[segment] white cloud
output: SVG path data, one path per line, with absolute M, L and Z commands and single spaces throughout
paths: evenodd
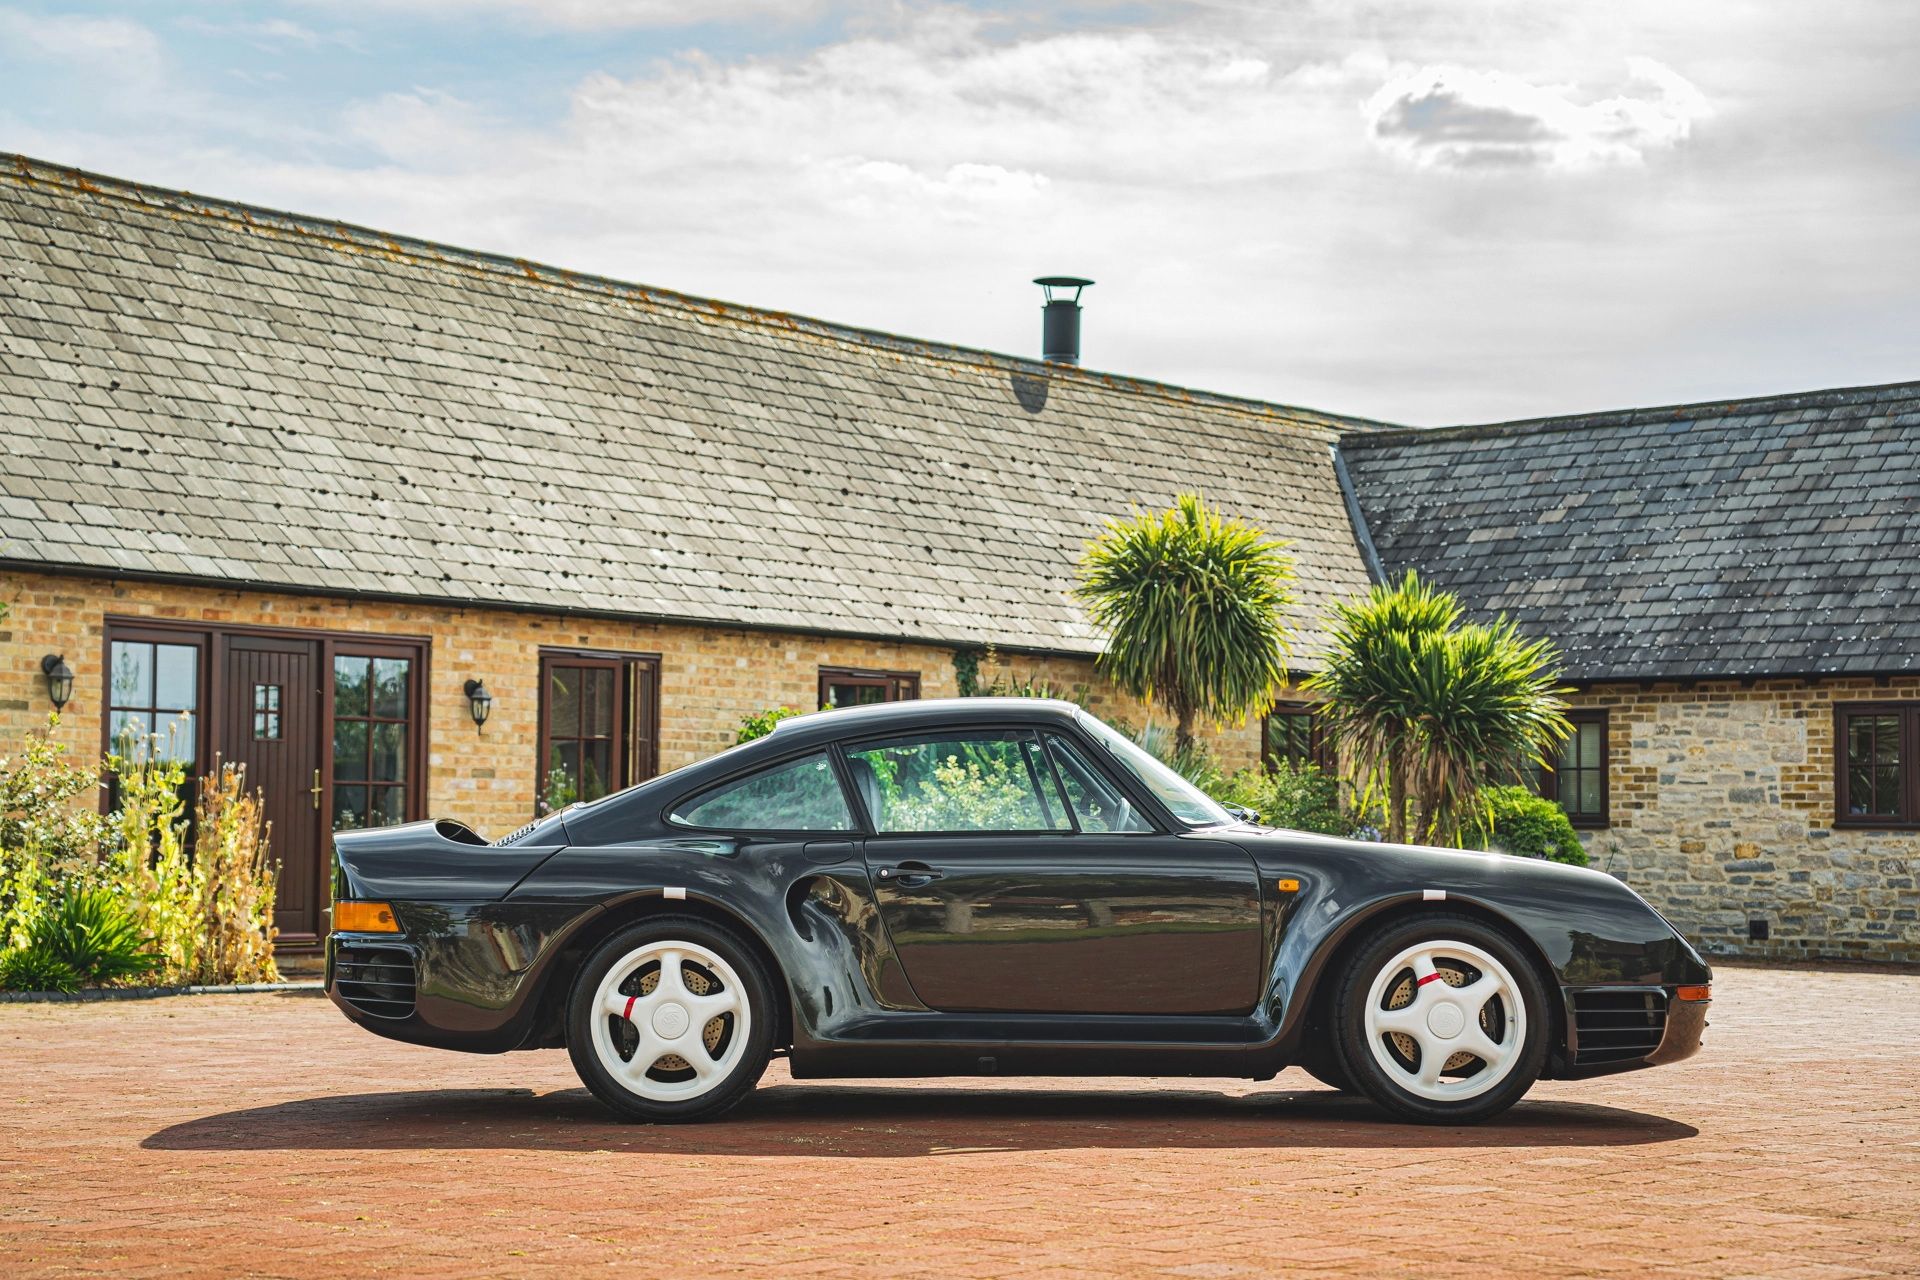
M 163 46 L 153 32 L 138 22 L 123 18 L 30 13 L 11 9 L 0 9 L 0 49 L 9 50 L 14 57 L 32 56 L 56 62 L 87 65 L 103 73 L 103 83 L 111 84 L 116 78 L 152 83 L 160 77 L 164 62 Z
M 753 57 L 689 51 L 585 74 L 539 68 L 536 43 L 471 0 L 407 0 L 461 6 L 471 41 L 516 42 L 511 89 L 431 78 L 447 51 L 390 43 L 420 37 L 408 23 L 361 30 L 371 52 L 338 80 L 381 90 L 279 116 L 148 58 L 158 79 L 110 112 L 77 102 L 28 116 L 0 89 L 0 144 L 101 170 L 668 287 L 940 340 L 1031 354 L 1039 341 L 1035 274 L 1089 274 L 1086 356 L 1093 367 L 1403 421 L 1471 420 L 1915 376 L 1909 336 L 1920 326 L 1920 258 L 1910 231 L 1920 187 L 1907 67 L 1920 55 L 1920 27 L 1888 24 L 1852 0 L 1815 11 L 1736 0 L 1594 0 L 1395 4 L 1334 0 L 1174 11 L 1149 23 L 1117 10 L 1098 27 L 902 4 L 828 43 Z M 302 61 L 349 55 L 327 45 Z
M 830 6 L 830 0 L 303 0 L 334 12 L 347 5 L 370 11 L 410 10 L 429 16 L 464 22 L 505 19 L 527 27 L 569 30 L 609 30 L 625 28 L 674 28 L 705 24 L 723 24 L 747 20 L 768 20 L 795 24 L 816 18 Z
M 1672 147 L 1688 139 L 1695 121 L 1711 113 L 1705 96 L 1684 78 L 1649 57 L 1628 58 L 1629 80 L 1651 89 L 1649 96 L 1618 95 L 1582 104 L 1575 86 L 1534 84 L 1500 71 L 1478 71 L 1456 66 L 1429 66 L 1396 75 L 1367 100 L 1362 109 L 1373 138 L 1387 150 L 1417 165 L 1448 168 L 1529 167 L 1575 168 L 1642 162 L 1649 152 Z

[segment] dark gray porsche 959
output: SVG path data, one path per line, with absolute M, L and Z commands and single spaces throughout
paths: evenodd
M 1068 703 L 979 698 L 870 706 L 788 719 L 767 737 L 589 804 L 572 807 L 492 843 L 450 820 L 336 834 L 336 904 L 325 977 L 330 998 L 357 1024 L 392 1039 L 471 1053 L 565 1046 L 585 1084 L 619 1117 L 652 1122 L 712 1118 L 750 1093 L 772 1055 L 786 1055 L 795 1078 L 1005 1074 L 1269 1076 L 1294 1063 L 1408 1121 L 1481 1121 L 1510 1107 L 1540 1078 L 1580 1078 L 1676 1062 L 1699 1048 L 1712 975 L 1698 953 L 1632 889 L 1599 872 L 1501 855 L 1356 842 L 1269 828 L 1222 808 L 1125 737 Z

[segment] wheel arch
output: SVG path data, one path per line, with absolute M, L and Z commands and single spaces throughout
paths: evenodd
M 1300 1045 L 1325 1032 L 1336 983 L 1330 977 L 1339 974 L 1372 934 L 1403 921 L 1426 915 L 1457 915 L 1470 917 L 1508 937 L 1535 971 L 1545 991 L 1549 1027 L 1549 1070 L 1566 1059 L 1568 1039 L 1567 1015 L 1559 977 L 1540 945 L 1519 923 L 1484 900 L 1450 893 L 1443 899 L 1427 899 L 1424 894 L 1408 893 L 1385 897 L 1356 910 L 1318 945 L 1301 976 L 1310 994 L 1305 1011 L 1299 1019 L 1292 1057 L 1297 1061 L 1301 1056 Z
M 738 912 L 691 890 L 685 898 L 668 899 L 658 890 L 638 893 L 609 903 L 579 926 L 545 967 L 533 1029 L 522 1048 L 565 1047 L 566 1006 L 576 974 L 593 951 L 619 930 L 658 916 L 684 916 L 697 918 L 725 927 L 740 935 L 764 966 L 773 987 L 777 1007 L 774 1046 L 777 1052 L 791 1046 L 793 1035 L 792 995 L 785 971 L 759 929 Z

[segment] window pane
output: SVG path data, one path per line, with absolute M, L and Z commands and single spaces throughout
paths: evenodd
M 111 700 L 113 705 L 123 707 L 152 707 L 153 645 L 148 643 L 115 641 L 112 645 Z
M 371 797 L 368 826 L 386 826 L 397 825 L 405 821 L 405 788 L 397 786 L 370 788 Z
M 408 685 L 411 661 L 403 658 L 377 658 L 372 660 L 373 696 L 373 715 L 386 718 L 403 719 L 408 715 Z
M 851 816 L 837 780 L 824 753 L 818 753 L 721 786 L 674 810 L 672 821 L 703 827 L 745 830 L 840 831 L 851 829 Z
M 1896 715 L 1858 715 L 1847 718 L 1847 737 L 1848 809 L 1852 814 L 1893 817 L 1901 816 L 1900 792 L 1901 732 L 1900 717 Z
M 878 801 L 873 817 L 877 830 L 886 832 L 1033 831 L 1049 827 L 1017 739 L 981 736 L 895 743 L 849 753 L 849 762 L 863 794 Z
M 1601 766 L 1600 749 L 1602 730 L 1598 724 L 1589 723 L 1578 726 L 1577 737 L 1579 748 L 1579 765 L 1584 769 L 1594 769 Z
M 834 682 L 828 684 L 828 706 L 838 708 L 885 703 L 888 699 L 886 687 L 878 684 L 851 684 Z
M 604 740 L 586 742 L 582 744 L 579 795 L 580 800 L 598 799 L 613 790 L 612 775 L 612 742 Z
M 335 779 L 357 781 L 366 779 L 368 764 L 368 726 L 364 721 L 336 720 L 334 734 L 333 775 Z
M 1557 769 L 1563 772 L 1576 769 L 1579 765 L 1580 730 L 1576 725 L 1574 732 L 1560 744 Z
M 551 744 L 547 765 L 547 772 L 542 784 L 541 805 L 544 812 L 552 812 L 565 808 L 578 800 L 579 754 L 579 742 L 568 740 Z
M 587 668 L 580 671 L 582 686 L 582 736 L 611 737 L 614 731 L 615 708 L 614 689 L 614 671 L 602 668 Z
M 1584 770 L 1579 775 L 1578 812 L 1585 816 L 1598 816 L 1601 812 L 1601 776 L 1598 771 Z
M 335 830 L 357 829 L 367 826 L 368 804 L 367 788 L 363 786 L 336 786 L 333 793 L 333 826 Z
M 550 668 L 548 689 L 550 733 L 555 738 L 576 737 L 580 735 L 580 714 L 578 681 L 581 669 L 555 666 Z
M 164 710 L 191 710 L 197 708 L 197 647 L 185 645 L 162 644 L 155 646 L 155 706 Z
M 1151 831 L 1151 827 L 1133 810 L 1129 802 L 1068 741 L 1050 734 L 1047 740 L 1081 830 L 1094 833 Z
M 128 755 L 148 741 L 153 731 L 153 716 L 146 712 L 117 711 L 112 714 L 110 725 L 112 751 L 123 756 Z
M 336 656 L 334 666 L 335 691 L 334 710 L 336 717 L 364 717 L 369 713 L 370 701 L 371 660 L 363 657 Z
M 371 760 L 369 778 L 374 781 L 398 782 L 405 780 L 406 726 L 401 723 L 376 723 L 371 726 Z

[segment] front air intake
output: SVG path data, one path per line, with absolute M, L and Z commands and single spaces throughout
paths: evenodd
M 340 946 L 334 958 L 334 990 L 342 1000 L 361 1012 L 376 1017 L 394 1019 L 410 1016 L 415 1010 L 416 974 L 413 954 L 404 948 L 361 946 Z
M 1646 1058 L 1658 1047 L 1664 1035 L 1667 999 L 1665 991 L 1659 988 L 1613 989 L 1598 988 L 1575 991 L 1572 996 L 1575 1025 L 1575 1066 L 1587 1066 Z

